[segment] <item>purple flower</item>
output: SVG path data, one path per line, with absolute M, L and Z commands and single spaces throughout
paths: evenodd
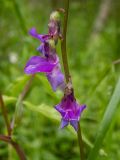
M 42 43 L 41 44 L 41 45 L 36 49 L 44 55 L 44 56 L 48 57 L 50 55 L 56 54 L 55 43 L 55 42 L 51 37 L 49 34 L 44 35 L 42 34 L 38 34 L 35 28 L 32 28 L 29 32 L 30 35 L 35 38 L 39 39 Z
M 39 56 L 34 56 L 30 58 L 27 63 L 24 69 L 24 72 L 27 74 L 34 74 L 40 72 L 46 73 L 47 78 L 51 85 L 53 90 L 56 91 L 57 87 L 58 88 L 64 89 L 65 84 L 64 81 L 64 75 L 62 74 L 59 62 L 59 59 L 56 55 L 56 61 L 54 61 L 48 58 L 44 58 Z
M 43 72 L 46 74 L 47 78 L 55 92 L 58 87 L 60 88 L 64 88 L 64 75 L 62 74 L 59 62 L 59 58 L 56 53 L 56 48 L 55 48 L 57 40 L 58 40 L 60 32 L 60 26 L 59 13 L 56 11 L 51 14 L 49 23 L 48 28 L 49 29 L 48 34 L 38 34 L 35 28 L 32 28 L 29 32 L 29 34 L 33 37 L 38 39 L 39 41 L 40 39 L 41 45 L 36 49 L 43 54 L 41 55 L 43 56 L 34 56 L 29 59 L 24 69 L 25 73 L 28 74 L 34 74 L 38 72 Z
M 78 128 L 78 123 L 82 112 L 86 107 L 86 105 L 80 105 L 77 103 L 75 97 L 74 99 L 73 91 L 71 94 L 67 95 L 64 96 L 60 104 L 56 105 L 55 108 L 61 115 L 62 117 L 61 124 L 61 128 L 63 128 L 69 124 L 69 122 L 71 126 L 72 125 L 77 132 Z
M 64 75 L 62 74 L 59 62 L 59 58 L 56 53 L 56 50 L 54 44 L 54 40 L 50 40 L 47 42 L 42 43 L 42 44 L 39 48 L 39 49 L 42 53 L 43 54 L 42 58 L 41 56 L 34 56 L 29 59 L 24 69 L 25 73 L 28 74 L 34 74 L 39 72 L 43 72 L 46 73 L 47 78 L 51 85 L 53 90 L 56 91 L 57 87 L 58 88 L 64 89 Z

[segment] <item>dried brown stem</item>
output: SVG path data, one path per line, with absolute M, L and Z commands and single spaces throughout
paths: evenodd
M 12 131 L 9 120 L 8 119 L 7 110 L 4 104 L 4 102 L 1 94 L 0 97 L 0 105 L 2 112 L 4 118 L 8 133 L 8 136 L 2 135 L 0 135 L 0 140 L 1 140 L 8 143 L 12 145 L 16 151 L 20 159 L 21 160 L 26 160 L 25 154 L 24 153 L 22 149 L 19 145 L 18 143 L 14 142 L 11 138 Z
M 24 153 L 22 149 L 19 145 L 19 144 L 13 141 L 10 136 L 0 135 L 0 140 L 1 140 L 8 143 L 12 145 L 16 151 L 20 159 L 21 160 L 26 160 L 25 154 Z

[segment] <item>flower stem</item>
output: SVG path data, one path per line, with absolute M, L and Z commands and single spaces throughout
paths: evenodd
M 78 132 L 77 133 L 79 146 L 80 154 L 80 160 L 84 160 L 84 146 L 82 138 L 81 130 L 79 121 L 78 123 Z
M 13 141 L 11 137 L 12 135 L 11 136 L 12 132 L 12 128 L 11 128 L 7 113 L 7 110 L 4 104 L 4 103 L 1 93 L 0 96 L 0 105 L 4 119 L 5 119 L 5 123 L 7 128 L 8 136 L 2 135 L 0 135 L 0 140 L 4 141 L 5 142 L 9 143 L 13 146 L 17 153 L 20 159 L 21 160 L 26 160 L 25 154 L 24 153 L 22 149 L 19 145 L 19 144 Z
M 65 74 L 66 81 L 68 84 L 69 80 L 69 76 L 70 78 L 68 63 L 67 57 L 66 42 L 67 27 L 68 16 L 69 6 L 69 0 L 65 0 L 65 6 L 64 21 L 63 33 L 62 36 L 63 36 L 61 41 L 61 45 L 62 57 L 63 63 Z
M 3 98 L 1 94 L 0 95 L 0 105 L 2 112 L 5 122 L 7 129 L 8 134 L 10 137 L 11 133 L 11 129 L 10 125 L 7 114 L 7 110 L 4 104 Z
M 66 46 L 66 42 L 67 26 L 68 19 L 69 5 L 69 0 L 65 0 L 65 6 L 64 21 L 63 30 L 61 43 L 62 59 L 65 73 L 66 83 L 68 83 L 70 79 L 70 75 L 68 63 L 67 52 Z M 81 160 L 85 160 L 84 159 L 83 144 L 80 125 L 78 122 L 78 130 L 77 134 L 78 136 L 78 140 L 80 152 L 80 156 Z
M 32 83 L 33 79 L 35 75 L 32 75 L 29 80 L 26 84 L 23 90 L 19 96 L 17 102 L 16 103 L 16 107 L 15 112 L 11 125 L 12 131 L 13 131 L 15 123 L 19 122 L 21 118 L 21 113 L 22 115 L 21 111 L 22 113 L 22 102 L 23 100 L 27 94 L 29 90 Z

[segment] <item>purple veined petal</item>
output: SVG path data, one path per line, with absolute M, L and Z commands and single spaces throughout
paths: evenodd
M 64 118 L 64 119 L 69 121 L 70 119 L 69 112 L 66 112 L 63 118 Z
M 37 52 L 38 51 L 41 53 L 43 53 L 41 54 L 45 56 L 46 51 L 45 53 L 44 43 L 43 43 L 37 48 Z
M 72 125 L 76 132 L 77 130 L 78 132 L 78 121 L 76 120 L 70 120 L 70 124 Z
M 57 87 L 58 88 L 64 89 L 65 84 L 64 80 L 64 76 L 62 72 L 61 71 L 59 63 L 58 63 L 54 69 L 53 69 L 51 73 L 49 73 L 46 75 L 48 80 L 49 81 L 51 85 L 53 90 L 56 91 Z M 58 61 L 60 60 L 56 58 L 57 62 Z
M 38 72 L 46 72 L 44 73 L 51 72 L 52 71 L 56 64 L 57 63 L 52 63 L 46 59 L 39 56 L 34 56 L 30 58 L 27 63 L 25 67 L 24 72 L 27 74 L 34 74 Z
M 65 116 L 65 112 L 61 107 L 61 103 L 57 105 L 56 104 L 55 108 L 61 115 L 63 118 Z
M 76 119 L 77 117 L 79 121 L 81 114 L 86 107 L 86 105 L 77 105 L 79 106 L 76 116 Z
M 55 74 L 54 72 L 54 68 L 52 72 L 52 73 L 47 74 L 47 78 L 50 83 L 52 87 L 53 91 L 56 91 L 58 87 L 62 89 L 63 87 L 63 90 L 65 85 L 64 84 L 64 75 L 61 73 L 59 73 Z
M 47 57 L 46 55 L 50 54 L 49 53 L 49 44 L 47 43 L 43 43 L 37 48 L 38 49 L 36 50 L 40 52 Z
M 42 54 L 43 52 L 43 48 L 44 50 L 43 45 L 42 43 L 37 49 L 37 51 L 41 52 Z
M 73 109 L 69 109 L 67 112 L 67 114 L 66 119 L 68 117 L 69 120 L 76 119 L 74 111 L 71 110 Z
M 38 39 L 42 42 L 44 42 L 49 39 L 50 39 L 51 36 L 48 34 L 38 34 L 35 28 L 33 28 L 29 30 L 29 34 L 33 37 Z
M 69 121 L 67 121 L 63 119 L 61 120 L 61 124 L 60 128 L 63 128 L 69 124 Z

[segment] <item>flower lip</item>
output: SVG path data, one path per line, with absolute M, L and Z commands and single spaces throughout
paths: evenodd
M 52 62 L 48 59 L 38 56 L 34 56 L 30 58 L 27 63 L 24 69 L 25 73 L 28 74 L 34 74 L 38 72 L 43 72 L 47 73 L 48 71 L 48 73 L 52 71 L 55 66 L 56 66 L 58 62 L 57 59 L 54 63 Z

